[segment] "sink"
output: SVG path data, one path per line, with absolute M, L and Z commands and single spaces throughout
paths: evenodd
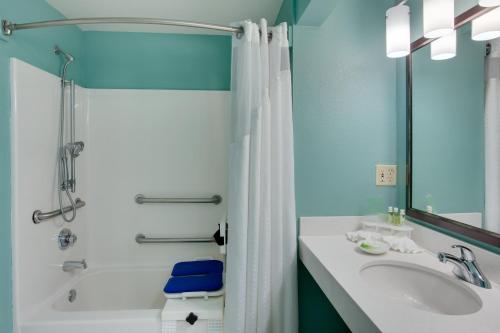
M 474 291 L 459 280 L 437 271 L 418 265 L 396 261 L 377 261 L 363 266 L 360 271 L 360 275 L 376 292 L 397 302 L 422 310 L 440 314 L 451 315 L 465 315 L 474 313 L 481 309 L 482 305 L 481 299 Z

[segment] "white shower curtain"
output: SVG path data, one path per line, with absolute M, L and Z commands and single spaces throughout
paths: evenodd
M 491 42 L 491 51 L 486 61 L 486 86 L 485 109 L 485 228 L 496 233 L 500 233 L 500 39 L 496 39 Z
M 233 38 L 232 69 L 232 127 L 228 208 L 229 229 L 226 280 L 225 333 L 296 333 L 298 329 L 297 288 L 297 250 L 295 206 L 291 77 L 286 23 L 271 29 L 272 39 L 268 44 L 268 28 L 265 20 L 261 20 L 260 25 L 244 21 L 244 35 Z

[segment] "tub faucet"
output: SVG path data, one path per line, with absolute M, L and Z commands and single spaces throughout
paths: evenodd
M 84 259 L 80 261 L 67 261 L 63 262 L 62 269 L 65 272 L 71 272 L 75 270 L 76 269 L 85 269 L 87 268 L 87 264 L 85 259 Z
M 452 245 L 452 248 L 459 248 L 461 252 L 461 257 L 459 258 L 453 255 L 443 252 L 438 252 L 438 257 L 439 261 L 443 263 L 450 262 L 455 266 L 453 272 L 458 278 L 462 280 L 483 288 L 491 289 L 491 284 L 479 267 L 475 256 L 472 250 L 462 245 Z

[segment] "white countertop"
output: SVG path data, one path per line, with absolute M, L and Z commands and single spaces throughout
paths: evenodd
M 473 332 L 477 333 L 500 332 L 500 286 L 492 281 L 493 289 L 485 289 L 460 281 L 469 287 L 480 297 L 483 304 L 481 309 L 476 313 L 465 315 L 447 315 L 430 312 L 405 305 L 381 294 L 365 281 L 359 272 L 363 266 L 372 262 L 384 260 L 391 260 L 411 263 L 427 267 L 446 274 L 454 278 L 451 265 L 440 263 L 430 251 L 418 254 L 403 254 L 392 251 L 382 255 L 369 255 L 358 250 L 356 244 L 347 240 L 344 234 L 327 236 L 299 236 L 300 256 L 302 261 L 330 301 L 341 315 L 353 332 L 372 332 L 376 330 L 386 333 L 416 332 L 420 333 L 435 332 Z

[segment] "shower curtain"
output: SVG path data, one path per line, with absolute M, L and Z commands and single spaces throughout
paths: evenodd
M 268 42 L 268 30 L 266 21 L 261 19 L 260 26 L 247 21 L 243 23 L 245 34 L 233 37 L 232 62 L 232 127 L 228 208 L 229 227 L 226 278 L 225 332 L 236 333 L 296 333 L 298 325 L 297 294 L 297 249 L 295 208 L 291 76 L 286 23 L 270 29 L 273 38 Z
M 500 233 L 500 39 L 491 41 L 491 51 L 486 60 L 486 85 L 485 108 L 485 229 L 498 233 Z

